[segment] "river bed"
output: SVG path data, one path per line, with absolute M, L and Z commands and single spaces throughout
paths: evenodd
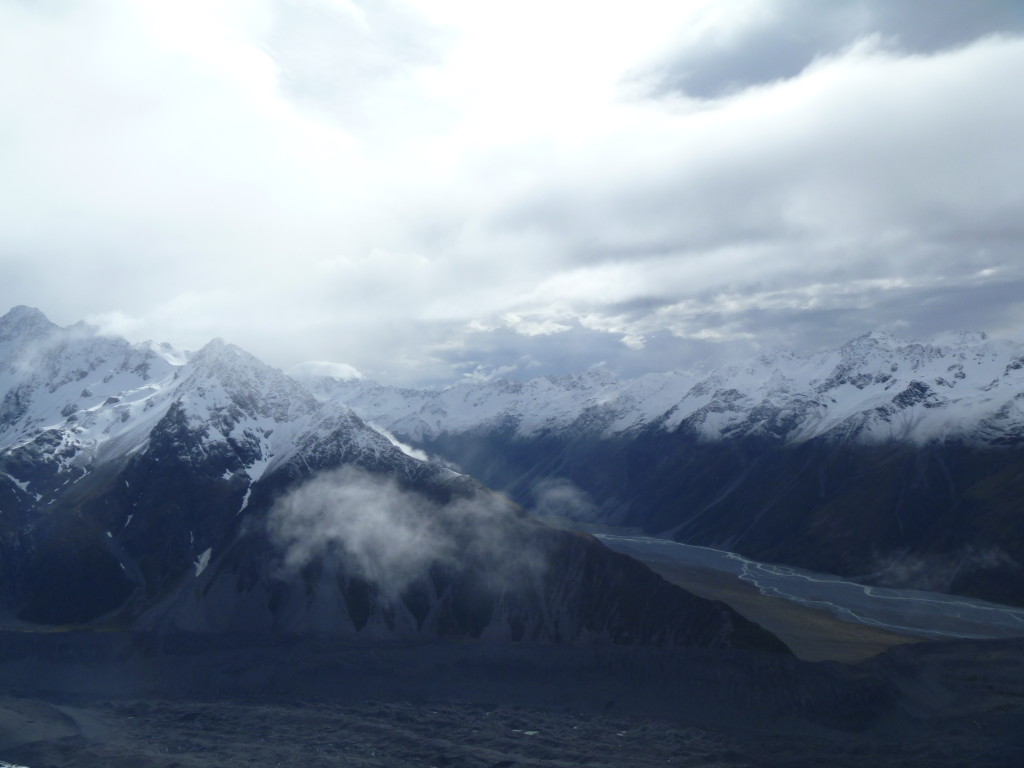
M 762 563 L 731 552 L 644 536 L 594 533 L 609 548 L 643 561 L 669 563 L 709 569 L 730 574 L 758 589 L 761 594 L 780 598 L 809 607 L 827 611 L 839 619 L 929 638 L 989 639 L 1024 636 L 1024 609 L 955 595 L 917 590 L 884 588 L 857 583 L 834 575 L 813 572 L 794 567 Z

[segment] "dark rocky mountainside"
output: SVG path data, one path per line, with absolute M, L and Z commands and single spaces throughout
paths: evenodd
M 831 442 L 822 438 L 790 447 L 752 438 L 707 443 L 685 433 L 652 429 L 631 436 L 602 439 L 589 435 L 553 435 L 527 440 L 497 433 L 444 435 L 417 446 L 444 457 L 528 506 L 545 502 L 545 491 L 567 479 L 586 496 L 564 508 L 571 513 L 594 500 L 598 520 L 636 527 L 680 541 L 734 551 L 759 560 L 778 562 L 888 585 L 958 593 L 1009 604 L 1024 604 L 1024 508 L 1024 449 L 951 444 L 915 445 L 895 442 L 879 445 Z

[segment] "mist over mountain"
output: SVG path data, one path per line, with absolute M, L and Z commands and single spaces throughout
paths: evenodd
M 1024 345 L 970 332 L 911 342 L 876 330 L 836 349 L 807 356 L 785 351 L 768 352 L 700 377 L 676 371 L 621 380 L 600 367 L 571 376 L 467 383 L 432 391 L 394 388 L 359 379 L 299 376 L 320 399 L 343 403 L 417 447 L 445 459 L 524 504 L 541 509 L 561 503 L 565 516 L 641 527 L 648 532 L 770 560 L 900 586 L 958 592 L 1000 601 L 1024 603 L 1024 548 L 1019 504 L 1024 482 Z
M 633 560 L 609 551 L 592 538 L 550 528 L 469 477 L 411 456 L 343 405 L 318 399 L 297 382 L 232 344 L 217 339 L 189 355 L 153 343 L 131 344 L 80 324 L 61 329 L 35 309 L 17 306 L 0 319 L 0 603 L 7 622 L 169 631 L 300 634 L 313 633 L 367 637 L 486 637 L 492 639 L 784 648 L 776 639 L 723 605 L 705 601 L 671 586 Z

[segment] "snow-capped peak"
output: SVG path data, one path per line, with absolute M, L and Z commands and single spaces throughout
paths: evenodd
M 12 356 L 17 356 L 25 346 L 38 343 L 61 329 L 58 326 L 50 322 L 42 312 L 34 308 L 20 305 L 13 308 L 0 318 L 0 350 L 9 363 Z
M 0 360 L 0 473 L 24 493 L 35 493 L 38 499 L 51 498 L 101 466 L 149 451 L 155 445 L 219 478 L 245 474 L 252 485 L 273 469 L 299 457 L 304 467 L 318 455 L 367 456 L 400 465 L 402 452 L 340 403 L 322 403 L 294 380 L 240 348 L 217 338 L 193 354 L 181 354 L 168 345 L 132 344 L 82 324 L 60 329 L 36 310 L 20 309 L 5 316 L 6 348 Z
M 300 385 L 280 371 L 264 363 L 246 351 L 221 339 L 214 339 L 193 355 L 180 372 L 182 383 L 178 388 L 180 400 L 196 391 L 207 407 L 225 407 L 229 405 L 252 418 L 265 418 L 277 422 L 287 422 L 317 409 L 317 400 Z
M 149 350 L 118 338 L 101 335 L 88 326 L 80 325 L 63 328 L 49 322 L 40 311 L 17 307 L 0 320 L 4 333 L 0 364 L 0 448 L 36 436 L 45 430 L 73 423 L 77 427 L 106 403 L 127 403 L 147 397 L 159 389 L 159 382 L 172 373 L 172 366 Z
M 27 328 L 31 326 L 40 326 L 50 328 L 58 328 L 46 316 L 41 310 L 25 305 L 18 305 L 13 307 L 0 318 L 0 329 L 4 329 L 16 327 Z
M 552 430 L 584 430 L 606 436 L 652 425 L 668 430 L 685 428 L 713 440 L 756 434 L 787 442 L 799 442 L 827 434 L 843 439 L 928 441 L 952 438 L 985 442 L 1024 441 L 1024 347 L 1013 342 L 993 340 L 979 332 L 949 333 L 925 343 L 897 338 L 887 331 L 875 330 L 830 351 L 803 356 L 786 350 L 765 351 L 743 362 L 724 366 L 698 379 L 677 371 L 620 381 L 600 367 L 579 374 L 519 381 L 500 379 L 474 384 L 465 383 L 442 391 L 397 389 L 363 381 L 310 384 L 320 397 L 347 403 L 365 418 L 410 441 L 429 439 L 442 434 L 498 429 L 526 437 Z

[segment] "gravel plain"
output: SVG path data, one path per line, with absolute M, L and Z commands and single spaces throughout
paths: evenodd
M 488 768 L 590 766 L 776 766 L 794 768 L 892 766 L 1024 766 L 1024 639 L 924 642 L 848 624 L 726 581 L 690 571 L 663 572 L 668 579 L 729 602 L 782 637 L 796 654 L 602 646 L 577 647 L 461 641 L 359 642 L 329 638 L 165 636 L 125 633 L 0 631 L 0 762 L 31 768 L 213 768 L 297 766 L 429 766 Z

